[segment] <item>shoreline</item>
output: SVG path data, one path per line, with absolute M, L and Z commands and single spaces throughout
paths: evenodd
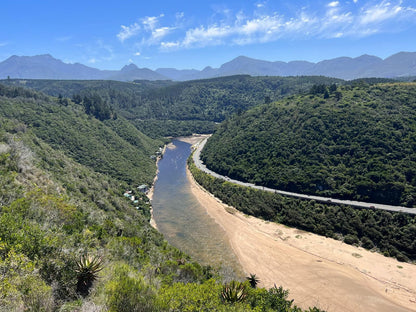
M 157 157 L 156 164 L 157 169 L 156 170 L 155 177 L 154 177 L 152 185 L 148 193 L 149 194 L 146 194 L 149 199 L 151 204 L 153 199 L 154 192 L 154 188 L 157 181 L 159 172 L 158 165 L 159 162 L 163 156 L 167 148 L 174 148 L 174 145 L 171 143 L 167 143 L 169 144 L 165 144 L 162 151 L 161 156 Z M 188 143 L 192 145 L 196 144 L 201 141 L 205 138 L 209 136 L 210 135 L 200 134 L 194 134 L 194 135 L 187 137 L 182 137 L 172 138 L 172 140 L 175 139 Z M 155 229 L 159 231 L 158 227 L 153 215 L 153 206 L 151 205 L 151 209 L 150 211 L 151 217 L 149 222 L 151 226 Z
M 150 215 L 151 215 L 150 220 L 149 222 L 152 227 L 158 231 L 159 231 L 153 215 L 153 208 L 152 203 L 154 192 L 155 183 L 157 182 L 159 172 L 158 165 L 159 162 L 163 156 L 166 150 L 167 146 L 165 143 L 161 155 L 157 157 L 156 164 L 156 171 L 155 176 L 153 180 L 152 185 L 149 191 L 146 195 L 149 199 L 151 204 Z
M 416 276 L 416 265 L 399 262 L 395 259 L 332 239 L 248 216 L 225 204 L 197 184 L 187 168 L 187 175 L 194 195 L 212 218 L 224 229 L 232 247 L 246 274 L 256 274 L 260 281 L 259 286 L 269 288 L 279 284 L 290 291 L 289 297 L 295 300 L 295 304 L 303 308 L 314 306 L 330 311 L 373 311 L 377 312 L 404 311 L 416 311 L 416 280 L 411 278 Z

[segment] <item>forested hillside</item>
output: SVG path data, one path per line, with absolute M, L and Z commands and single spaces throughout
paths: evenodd
M 43 94 L 20 88 L 9 88 L 0 86 L 0 95 L 4 95 L 0 99 L 0 116 L 20 122 L 23 127 L 31 129 L 35 135 L 57 149 L 61 150 L 76 161 L 97 171 L 131 183 L 152 183 L 156 168 L 155 161 L 151 159 L 163 143 L 149 138 L 132 126 L 123 118 L 114 116 L 108 119 L 104 123 L 90 115 L 85 114 L 85 108 L 69 101 L 62 101 L 58 98 L 47 97 Z
M 119 115 L 124 117 L 134 124 L 139 130 L 152 137 L 188 135 L 194 133 L 213 133 L 216 124 L 236 113 L 240 113 L 252 107 L 280 99 L 291 94 L 307 92 L 314 84 L 322 84 L 341 83 L 341 80 L 323 77 L 266 77 L 233 76 L 213 79 L 191 81 L 179 83 L 164 81 L 136 81 L 132 83 L 127 83 L 108 81 L 61 81 L 39 80 L 3 80 L 2 82 L 14 85 L 20 85 L 46 92 L 51 95 L 72 98 L 74 102 L 82 104 L 85 98 L 99 98 Z
M 416 207 L 416 83 L 374 84 L 356 83 L 349 86 L 323 85 L 315 85 L 307 95 L 294 95 L 274 103 L 254 108 L 221 124 L 216 132 L 209 140 L 202 154 L 202 158 L 210 169 L 230 177 L 278 189 L 302 193 L 396 205 Z
M 212 268 L 203 267 L 178 250 L 168 245 L 161 235 L 149 225 L 150 205 L 148 198 L 136 190 L 137 183 L 147 182 L 155 173 L 155 162 L 150 158 L 161 143 L 146 137 L 121 118 L 100 120 L 86 113 L 84 106 L 25 89 L 0 86 L 0 273 L 0 311 L 200 311 L 204 309 L 211 311 L 301 311 L 288 298 L 288 291 L 278 287 L 268 290 L 252 287 L 249 282 L 229 282 L 230 277 L 222 278 Z M 122 194 L 130 189 L 136 197 L 137 202 L 131 201 Z

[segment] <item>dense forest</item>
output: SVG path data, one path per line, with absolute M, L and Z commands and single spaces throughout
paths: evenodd
M 150 203 L 147 197 L 136 190 L 137 183 L 151 183 L 156 168 L 153 156 L 162 142 L 147 137 L 121 117 L 101 120 L 86 112 L 84 105 L 21 88 L 0 86 L 0 273 L 0 311 L 212 311 L 303 311 L 288 299 L 288 291 L 276 286 L 268 290 L 255 287 L 259 279 L 254 276 L 243 282 L 220 276 L 215 268 L 203 267 L 167 243 L 160 234 L 149 225 Z M 136 203 L 122 195 L 128 189 L 136 196 Z M 307 311 L 321 311 L 314 307 Z
M 346 86 L 328 85 L 321 84 L 313 86 L 308 94 L 290 96 L 274 103 L 256 107 L 240 115 L 236 115 L 222 123 L 214 134 L 208 141 L 202 153 L 202 158 L 209 168 L 226 176 L 281 190 L 339 198 L 412 207 L 416 205 L 416 83 L 406 83 L 368 84 L 362 81 L 357 81 Z
M 103 101 L 101 106 L 106 106 L 135 125 L 138 130 L 153 138 L 157 137 L 187 135 L 194 133 L 212 133 L 215 129 L 217 123 L 222 121 L 234 114 L 242 112 L 252 107 L 277 100 L 291 94 L 304 93 L 316 84 L 344 83 L 339 79 L 320 77 L 252 77 L 245 75 L 235 76 L 175 83 L 167 81 L 136 81 L 132 83 L 128 83 L 109 81 L 61 81 L 39 80 L 2 80 L 2 82 L 16 86 L 23 86 L 47 93 L 54 96 L 70 97 L 74 102 L 80 103 L 85 99 L 97 99 L 93 102 Z

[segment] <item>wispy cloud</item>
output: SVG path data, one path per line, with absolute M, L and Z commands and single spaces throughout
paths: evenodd
M 339 4 L 339 1 L 332 1 L 334 2 L 330 2 L 328 5 L 328 7 L 335 7 L 339 6 L 340 2 Z
M 6 42 L 0 42 L 0 47 L 3 47 L 8 45 L 10 43 Z
M 177 20 L 184 20 L 184 13 L 177 13 L 175 21 L 170 25 L 162 22 L 169 18 L 163 15 L 143 18 L 138 22 L 128 26 L 123 26 L 118 36 L 121 41 L 134 36 L 140 38 L 137 44 L 141 46 L 156 46 L 165 51 L 221 45 L 241 45 L 271 42 L 282 38 L 301 39 L 355 37 L 363 37 L 382 32 L 393 31 L 406 22 L 410 25 L 416 24 L 416 9 L 410 5 L 403 5 L 404 0 L 373 0 L 363 4 L 358 0 L 348 1 L 329 1 L 318 6 L 298 8 L 292 16 L 285 12 L 268 10 L 267 2 L 258 2 L 254 4 L 254 11 L 250 13 L 240 11 L 234 12 L 227 8 L 214 10 L 214 22 L 205 24 L 201 23 L 190 27 L 187 23 L 180 24 Z M 212 15 L 209 20 L 213 20 Z
M 127 39 L 134 36 L 139 33 L 139 32 L 141 28 L 139 24 L 135 23 L 133 25 L 127 26 L 121 25 L 121 30 L 117 35 L 118 39 L 122 42 Z
M 175 29 L 175 26 L 159 26 L 160 22 L 160 19 L 164 17 L 164 14 L 160 14 L 159 16 L 148 16 L 141 19 L 140 18 L 140 22 L 136 22 L 128 26 L 121 25 L 121 31 L 117 35 L 118 39 L 122 42 L 127 39 L 137 36 L 141 36 L 142 39 L 141 42 L 142 45 L 152 45 L 160 43 L 160 41 L 172 31 Z M 185 15 L 182 13 L 177 13 L 175 18 L 180 19 Z
M 411 12 L 411 8 L 407 8 L 402 6 L 401 2 L 395 5 L 386 1 L 381 2 L 381 3 L 371 7 L 365 8 L 362 12 L 360 18 L 360 23 L 365 25 L 378 23 L 393 19 L 393 18 L 400 17 L 400 15 Z

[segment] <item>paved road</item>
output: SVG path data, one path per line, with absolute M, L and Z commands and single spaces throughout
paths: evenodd
M 350 205 L 355 207 L 366 208 L 378 209 L 396 212 L 403 212 L 411 214 L 416 214 L 416 208 L 411 208 L 372 203 L 348 200 L 343 200 L 325 197 L 295 193 L 273 189 L 231 179 L 229 177 L 223 176 L 212 171 L 207 168 L 203 163 L 200 158 L 200 154 L 208 138 L 207 138 L 199 143 L 193 155 L 193 160 L 197 167 L 201 170 L 217 178 L 232 182 L 233 183 L 248 187 L 293 197 L 312 200 L 329 203 Z

